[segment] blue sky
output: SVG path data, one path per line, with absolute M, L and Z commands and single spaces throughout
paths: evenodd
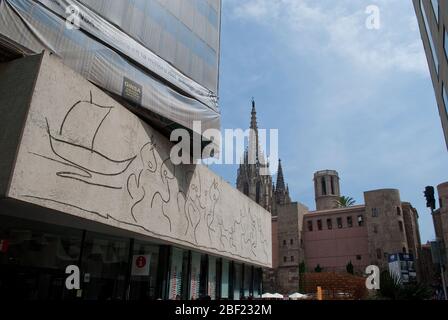
M 400 190 L 402 201 L 410 201 L 419 211 L 422 242 L 433 239 L 434 234 L 431 216 L 425 206 L 423 191 L 426 185 L 435 185 L 448 180 L 448 154 L 444 140 L 428 69 L 411 1 L 395 0 L 223 0 L 220 78 L 220 100 L 223 128 L 248 128 L 250 119 L 250 102 L 253 95 L 257 103 L 259 128 L 279 128 L 279 155 L 282 160 L 286 180 L 289 184 L 292 198 L 314 210 L 313 172 L 324 169 L 336 169 L 340 174 L 342 194 L 355 198 L 357 203 L 363 203 L 363 191 L 381 188 L 396 188 Z M 381 26 L 379 30 L 368 30 L 365 25 L 367 5 L 375 4 L 380 8 Z M 235 184 L 237 166 L 219 165 L 212 168 L 231 183 Z

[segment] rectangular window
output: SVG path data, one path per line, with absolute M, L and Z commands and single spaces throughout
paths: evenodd
M 399 207 L 397 207 L 397 215 L 400 216 L 401 216 L 401 208 Z
M 285 256 L 283 258 L 283 260 L 286 264 L 287 260 L 287 257 Z
M 378 232 L 378 225 L 373 225 L 373 231 L 376 235 Z
M 129 294 L 131 300 L 137 300 L 141 298 L 142 292 L 148 299 L 155 299 L 157 296 L 157 280 L 159 253 L 159 245 L 152 245 L 139 241 L 135 241 L 133 247 L 133 266 L 137 266 L 137 262 L 145 266 L 141 268 L 133 268 L 131 272 L 131 280 Z
M 322 229 L 322 220 L 318 220 L 317 223 L 318 230 L 321 231 Z
M 446 58 L 448 61 L 448 31 L 445 26 L 444 29 L 444 49 Z
M 403 232 L 404 231 L 403 222 L 402 221 L 398 221 L 399 227 L 400 232 Z
M 444 105 L 447 117 L 448 115 L 448 97 L 446 85 L 444 82 L 443 86 L 442 91 L 443 89 L 443 97 Z
M 221 293 L 220 295 L 222 299 L 228 299 L 230 295 L 229 296 L 230 290 L 230 262 L 227 260 L 223 259 L 222 261 L 221 274 Z
M 379 215 L 379 209 L 375 208 L 372 208 L 372 217 L 378 217 Z
M 361 255 L 357 255 L 356 258 L 356 260 L 361 260 L 362 258 L 362 256 Z
M 286 240 L 283 240 L 283 246 L 286 246 L 287 244 Z
M 431 53 L 434 63 L 434 67 L 436 71 L 437 77 L 439 74 L 439 62 L 437 53 L 435 45 L 433 40 L 432 33 L 430 27 L 427 13 L 425 9 L 424 2 L 423 0 L 420 0 L 420 6 L 425 26 L 426 32 L 428 39 L 430 45 Z
M 308 231 L 312 232 L 313 230 L 313 223 L 311 220 L 307 222 L 308 227 Z
M 208 283 L 207 290 L 207 295 L 211 297 L 212 301 L 216 299 L 217 289 L 217 279 L 218 279 L 216 274 L 217 266 L 217 258 L 209 255 L 208 260 L 208 274 L 207 279 Z
M 233 300 L 240 300 L 242 295 L 242 283 L 243 277 L 242 279 L 243 274 L 241 273 L 243 273 L 242 269 L 243 265 L 238 263 L 234 263 L 233 266 L 234 266 L 233 271 Z
M 347 217 L 347 225 L 349 228 L 353 227 L 353 221 L 352 216 L 348 216 L 350 217 Z
M 291 256 L 291 262 L 294 262 L 294 256 Z
M 377 258 L 378 259 L 382 259 L 383 256 L 382 251 L 379 247 L 377 250 L 376 248 Z
M 360 215 L 357 217 L 358 221 L 358 226 L 360 226 L 360 227 L 364 225 L 364 220 L 362 215 Z
M 434 13 L 437 23 L 438 25 L 439 21 L 439 0 L 431 0 L 432 5 Z
M 340 218 L 337 218 L 337 224 L 339 229 L 343 228 L 342 218 L 338 217 Z
M 332 219 L 327 219 L 327 229 L 330 230 L 332 229 Z
M 170 299 L 174 300 L 178 298 L 186 300 L 187 299 L 188 285 L 189 280 L 188 279 L 189 252 L 189 251 L 176 248 L 172 248 L 171 257 L 171 264 L 169 288 L 169 295 Z
M 292 246 L 294 242 L 293 239 L 290 239 L 290 243 Z

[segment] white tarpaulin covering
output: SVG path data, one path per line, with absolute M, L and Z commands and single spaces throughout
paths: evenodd
M 162 122 L 169 126 L 173 123 L 192 129 L 194 121 L 201 121 L 202 130 L 220 127 L 220 114 L 217 95 L 219 48 L 220 0 L 192 0 L 176 1 L 154 0 L 115 1 L 89 0 L 0 0 L 0 34 L 9 39 L 37 53 L 45 49 L 55 53 L 69 66 L 100 87 L 124 98 L 135 105 L 162 117 Z M 77 7 L 79 28 L 67 28 L 66 21 L 73 13 L 72 7 Z

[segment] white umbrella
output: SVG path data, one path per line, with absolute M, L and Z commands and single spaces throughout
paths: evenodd
M 262 298 L 265 299 L 270 299 L 274 298 L 273 294 L 269 293 L 264 293 L 263 295 L 262 293 Z
M 281 294 L 277 293 L 275 293 L 274 295 L 273 293 L 273 298 L 282 299 L 285 297 Z
M 294 300 L 303 299 L 307 298 L 308 296 L 304 294 L 298 293 L 296 293 L 298 292 L 294 293 L 290 295 L 289 294 L 289 298 Z

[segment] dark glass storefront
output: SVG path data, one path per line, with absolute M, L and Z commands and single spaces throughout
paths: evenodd
M 36 299 L 65 300 L 70 299 L 103 300 L 200 299 L 237 299 L 260 296 L 262 292 L 261 283 L 262 277 L 260 268 L 197 252 L 164 245 L 69 228 L 9 217 L 0 215 L 0 239 L 4 245 L 0 253 L 0 299 Z M 81 290 L 69 290 L 65 288 L 66 275 L 65 270 L 68 265 L 78 265 L 82 274 L 80 278 Z

